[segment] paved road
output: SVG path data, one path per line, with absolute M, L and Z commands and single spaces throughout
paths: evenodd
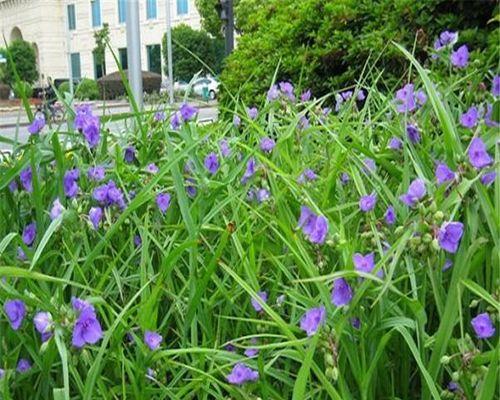
M 27 120 L 23 113 L 0 113 L 0 136 L 11 139 L 15 139 L 17 134 L 17 140 L 23 143 L 28 140 L 29 134 L 27 131 Z M 200 109 L 198 116 L 199 121 L 215 121 L 218 116 L 218 111 L 216 107 L 206 107 Z M 124 120 L 114 122 L 108 122 L 106 125 L 113 131 L 118 131 L 124 129 L 127 122 Z M 129 111 L 129 107 L 125 105 L 107 110 L 106 115 L 124 113 Z M 0 149 L 7 150 L 11 148 L 10 145 L 0 142 Z M 19 121 L 19 127 L 17 126 Z

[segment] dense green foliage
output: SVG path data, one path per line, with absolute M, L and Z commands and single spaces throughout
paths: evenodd
M 219 14 L 220 10 L 220 0 L 195 0 L 196 7 L 201 17 L 202 28 L 213 36 L 216 37 L 222 37 L 224 23 Z M 234 8 L 236 8 L 240 1 L 238 0 L 233 0 Z M 237 27 L 237 20 L 236 25 Z
M 36 55 L 35 50 L 31 44 L 23 40 L 16 40 L 9 44 L 9 50 L 11 59 L 14 63 L 20 79 L 28 83 L 34 83 L 38 78 Z M 9 61 L 3 64 L 0 64 L 0 68 L 3 70 L 2 77 L 3 81 L 9 85 L 13 85 L 15 81 L 14 70 L 13 72 L 12 63 Z M 7 56 L 7 51 L 1 51 L 5 58 L 9 60 Z
M 99 98 L 99 88 L 97 83 L 94 79 L 83 78 L 76 88 L 75 93 L 75 98 L 83 100 L 95 100 Z
M 384 72 L 383 85 L 392 84 L 401 77 L 405 64 L 404 58 L 390 45 L 391 41 L 403 44 L 411 50 L 414 45 L 416 58 L 423 61 L 426 57 L 428 47 L 432 47 L 436 35 L 445 30 L 460 31 L 459 45 L 466 42 L 474 52 L 490 47 L 489 55 L 497 61 L 499 35 L 498 22 L 487 23 L 495 15 L 496 1 L 477 2 L 438 0 L 306 0 L 298 2 L 294 0 L 271 0 L 267 1 L 241 0 L 237 10 L 238 24 L 243 33 L 234 52 L 228 59 L 221 79 L 230 93 L 238 92 L 245 101 L 251 103 L 269 87 L 274 72 L 279 63 L 278 80 L 292 80 L 320 95 L 354 84 L 364 68 L 376 67 Z M 227 103 L 228 98 L 224 96 L 222 101 Z M 487 35 L 496 28 L 496 33 Z
M 172 29 L 172 56 L 175 61 L 173 65 L 173 71 L 174 79 L 189 82 L 196 73 L 200 71 L 208 72 L 212 71 L 219 74 L 224 54 L 224 43 L 222 39 L 211 37 L 207 32 L 200 30 L 195 30 L 185 24 L 181 24 Z M 164 36 L 162 48 L 165 66 L 167 63 L 167 54 L 166 37 Z

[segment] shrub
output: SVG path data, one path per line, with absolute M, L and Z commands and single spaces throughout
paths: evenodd
M 319 95 L 354 84 L 369 58 L 368 67 L 372 67 L 377 57 L 381 57 L 377 63 L 378 68 L 384 71 L 383 85 L 390 85 L 401 78 L 405 63 L 403 57 L 389 45 L 393 40 L 412 49 L 414 42 L 417 59 L 423 60 L 438 33 L 445 30 L 461 30 L 460 42 L 467 41 L 474 50 L 487 48 L 488 33 L 498 27 L 496 23 L 487 24 L 492 17 L 496 5 L 495 1 L 476 2 L 473 7 L 468 1 L 428 0 L 417 1 L 413 0 L 306 0 L 298 2 L 294 0 L 271 0 L 264 2 L 253 0 L 241 0 L 237 10 L 237 20 L 242 33 L 236 49 L 227 60 L 221 79 L 231 93 L 238 92 L 247 103 L 258 102 L 269 86 L 276 67 L 279 63 L 278 80 L 294 80 L 305 88 L 310 88 Z M 493 59 L 498 59 L 498 31 L 490 36 L 497 43 Z M 222 103 L 229 99 L 222 92 Z
M 97 80 L 97 83 L 99 87 L 100 98 L 105 99 L 115 99 L 126 94 L 125 88 L 121 79 L 120 73 L 118 71 L 107 75 Z M 161 75 L 147 71 L 142 71 L 142 77 L 143 91 L 146 93 L 151 93 L 159 91 L 161 84 Z M 128 70 L 124 72 L 128 75 Z
M 94 100 L 98 99 L 100 94 L 99 91 L 99 87 L 96 81 L 88 78 L 83 78 L 76 88 L 75 93 L 75 98 L 82 100 Z
M 70 88 L 69 81 L 64 81 L 57 87 L 58 91 L 62 94 L 64 93 L 68 93 L 70 92 Z
M 15 40 L 9 45 L 8 50 L 15 64 L 17 72 L 21 80 L 29 83 L 33 83 L 38 79 L 38 75 L 35 50 L 31 44 L 23 40 Z M 11 64 L 9 61 L 0 65 L 3 70 L 3 81 L 12 86 L 15 80 Z M 3 49 L 2 53 L 6 59 L 7 57 L 7 50 Z
M 220 72 L 223 56 L 224 58 L 224 42 L 219 38 L 213 38 L 204 31 L 195 30 L 185 24 L 181 24 L 172 29 L 172 56 L 175 61 L 173 65 L 174 80 L 190 81 L 193 76 L 201 70 L 207 73 L 212 70 L 216 73 Z M 164 35 L 163 44 L 163 55 L 165 62 L 165 66 L 167 63 L 167 53 L 166 38 Z M 190 51 L 210 67 L 207 68 L 191 54 Z M 190 52 L 181 47 L 181 46 L 186 47 Z

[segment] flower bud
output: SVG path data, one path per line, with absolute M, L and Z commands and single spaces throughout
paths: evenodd
M 478 306 L 479 302 L 477 299 L 473 299 L 475 300 L 472 300 L 469 306 L 469 308 L 474 308 Z
M 435 221 L 439 222 L 443 220 L 444 216 L 444 213 L 441 211 L 436 211 L 433 216 Z
M 423 237 L 423 242 L 428 244 L 428 243 L 432 242 L 433 239 L 431 234 L 430 233 L 426 233 Z
M 326 353 L 324 356 L 325 363 L 329 366 L 334 366 L 334 359 L 332 354 L 330 353 Z
M 453 381 L 458 382 L 460 378 L 460 372 L 458 371 L 456 371 L 452 373 L 451 377 Z
M 402 226 L 398 226 L 395 230 L 395 232 L 394 230 L 396 236 L 400 236 L 403 232 L 404 231 L 404 227 Z
M 441 248 L 440 247 L 437 239 L 434 239 L 432 242 L 432 248 L 437 251 Z
M 445 365 L 449 363 L 451 358 L 449 356 L 445 355 L 442 357 L 441 358 L 441 364 L 445 364 Z
M 435 213 L 437 210 L 437 206 L 435 202 L 436 201 L 432 201 L 432 202 L 429 207 L 429 211 L 433 213 Z

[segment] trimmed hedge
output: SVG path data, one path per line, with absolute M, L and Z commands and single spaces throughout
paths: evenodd
M 106 75 L 96 81 L 99 87 L 100 98 L 110 100 L 126 94 L 125 88 L 121 79 L 119 71 Z M 142 71 L 142 76 L 143 92 L 147 93 L 151 93 L 159 91 L 161 86 L 161 75 L 147 71 Z M 128 71 L 124 70 L 125 73 L 128 77 Z

